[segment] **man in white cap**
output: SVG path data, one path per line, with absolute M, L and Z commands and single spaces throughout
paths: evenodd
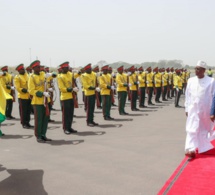
M 213 132 L 212 128 L 213 124 L 210 118 L 210 110 L 212 102 L 213 95 L 215 91 L 215 83 L 214 79 L 209 77 L 205 75 L 206 65 L 205 61 L 198 61 L 195 68 L 195 72 L 196 76 L 189 79 L 187 85 L 185 96 L 185 110 L 187 118 L 186 125 L 186 131 L 187 133 L 185 147 L 185 155 L 189 157 L 194 158 L 196 154 L 196 152 L 201 153 L 205 152 L 213 148 L 213 146 L 210 141 Z

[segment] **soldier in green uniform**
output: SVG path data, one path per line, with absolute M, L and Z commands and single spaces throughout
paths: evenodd
M 14 80 L 14 84 L 18 93 L 19 110 L 20 114 L 20 120 L 23 127 L 24 128 L 28 129 L 34 127 L 30 125 L 31 104 L 31 101 L 30 96 L 28 90 L 28 82 L 29 76 L 25 71 L 24 66 L 25 65 L 21 64 L 16 67 L 16 69 L 19 74 L 15 76 Z
M 41 72 L 40 74 L 40 62 L 41 61 L 37 60 L 33 62 L 32 62 L 30 66 L 31 66 L 34 72 L 29 78 L 28 87 L 29 92 L 33 97 L 31 104 L 33 105 L 34 109 L 34 118 L 35 122 L 34 129 L 36 138 L 38 143 L 43 143 L 47 141 L 51 141 L 51 139 L 47 138 L 46 135 L 48 124 L 49 116 L 48 103 L 48 99 L 50 96 L 49 92 L 47 92 L 46 87 L 46 77 L 45 73 Z
M 14 119 L 16 118 L 12 116 L 13 103 L 15 100 L 15 87 L 13 85 L 13 77 L 12 75 L 8 73 L 8 66 L 5 66 L 0 69 L 5 73 L 2 76 L 1 81 L 0 79 L 1 83 L 1 84 L 5 91 L 13 97 L 13 99 L 7 99 L 5 115 L 8 121 L 9 120 Z
M 77 87 L 73 87 L 73 84 L 74 80 L 73 75 L 69 70 L 69 62 L 65 62 L 60 65 L 62 72 L 59 76 L 58 79 L 58 85 L 60 92 L 60 97 L 62 109 L 62 115 L 63 129 L 65 134 L 77 133 L 77 131 L 72 128 L 72 124 L 74 115 L 74 101 L 72 91 L 78 92 L 78 88 Z
M 102 108 L 103 112 L 104 120 L 113 120 L 115 119 L 110 116 L 111 104 L 111 90 L 114 90 L 114 86 L 111 86 L 111 77 L 108 73 L 108 69 L 109 67 L 108 65 L 104 65 L 101 69 L 101 70 L 103 73 L 100 77 L 99 83 L 100 83 L 101 94 L 102 100 Z
M 119 66 L 121 67 L 117 68 L 118 74 L 117 72 L 116 79 L 117 88 L 118 98 L 118 110 L 120 115 L 128 115 L 127 111 L 126 113 L 125 111 L 125 107 L 127 96 L 127 92 L 128 94 L 127 89 L 128 85 L 127 80 L 127 76 L 124 72 L 124 66 Z
M 89 64 L 84 67 L 85 71 L 85 72 L 82 77 L 82 81 L 83 87 L 85 91 L 84 90 L 86 101 L 86 107 L 87 107 L 86 111 L 87 115 L 87 119 L 86 121 L 88 126 L 92 126 L 91 127 L 99 125 L 97 124 L 99 123 L 95 123 L 94 120 L 95 101 L 96 97 L 95 96 L 95 90 L 99 91 L 96 86 L 96 75 L 92 70 L 91 64 Z

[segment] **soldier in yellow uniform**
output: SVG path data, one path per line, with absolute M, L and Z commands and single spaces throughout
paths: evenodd
M 41 61 L 37 60 L 33 62 L 32 62 L 30 66 L 31 66 L 34 72 L 34 73 L 30 75 L 28 85 L 28 90 L 29 92 L 33 97 L 31 104 L 33 105 L 34 109 L 34 118 L 35 122 L 34 129 L 36 138 L 38 143 L 43 143 L 47 141 L 51 141 L 51 139 L 47 138 L 46 135 L 48 124 L 49 116 L 48 103 L 48 99 L 50 96 L 49 92 L 47 92 L 46 87 L 46 77 L 45 73 L 41 72 L 40 74 L 40 62 Z
M 28 74 L 32 74 L 32 69 L 29 65 L 27 68 L 26 66 L 26 70 Z
M 133 111 L 137 111 L 139 110 L 136 105 L 137 104 L 138 92 L 137 90 L 138 86 L 139 83 L 138 78 L 135 72 L 135 67 L 133 66 L 132 65 L 129 69 L 129 70 L 131 73 L 129 77 L 129 81 L 131 97 L 131 110 Z
M 124 72 L 123 74 L 124 68 L 123 66 L 119 66 L 121 67 L 117 68 L 118 74 L 117 72 L 116 79 L 117 88 L 118 98 L 118 110 L 120 115 L 128 115 L 127 111 L 126 113 L 125 111 L 125 107 L 127 95 L 127 89 L 128 85 L 127 80 L 127 76 Z
M 145 71 L 143 70 L 142 66 L 138 69 L 139 73 L 138 77 L 139 85 L 139 106 L 140 108 L 144 108 L 148 106 L 145 106 L 145 99 L 146 87 L 146 83 L 147 75 Z
M 87 108 L 86 113 L 87 111 L 87 119 L 86 121 L 88 126 L 92 126 L 91 127 L 99 125 L 97 124 L 99 123 L 95 123 L 94 120 L 95 101 L 96 97 L 95 96 L 95 90 L 99 91 L 98 87 L 96 87 L 96 79 L 97 81 L 96 75 L 92 70 L 91 64 L 89 64 L 84 67 L 85 71 L 84 75 L 83 73 L 82 81 L 83 87 L 85 91 L 86 104 Z
M 58 86 L 61 93 L 60 97 L 62 109 L 62 115 L 63 129 L 65 134 L 67 134 L 76 133 L 77 131 L 72 128 L 72 124 L 74 115 L 74 101 L 72 91 L 78 92 L 78 88 L 76 87 L 73 88 L 73 84 L 74 80 L 73 75 L 69 70 L 69 62 L 65 62 L 60 65 L 62 69 L 62 72 L 58 78 Z
M 114 86 L 115 81 L 116 77 L 114 73 L 113 72 L 112 66 L 111 68 L 109 65 L 108 72 L 108 73 L 111 78 L 111 85 Z M 114 91 L 112 91 L 111 94 L 111 105 L 113 106 L 117 106 L 115 103 Z
M 169 69 L 169 68 L 165 70 L 167 71 L 163 70 L 166 72 L 163 72 L 162 79 L 162 89 L 163 87 L 162 94 L 162 101 L 167 101 L 167 92 L 169 91 L 168 87 L 169 83 L 169 72 L 168 74 Z
M 102 109 L 102 105 L 101 107 L 102 104 L 102 100 L 101 95 L 99 90 L 95 92 L 96 94 L 96 105 L 98 109 Z M 96 76 L 96 85 L 98 88 L 99 84 L 99 79 L 100 75 L 99 70 L 99 66 L 96 65 L 92 70 L 95 74 Z
M 146 79 L 147 77 L 147 82 L 146 80 L 147 85 L 148 101 L 148 105 L 154 105 L 152 102 L 152 98 L 154 87 L 154 73 L 152 71 L 151 67 L 148 67 L 146 70 L 148 71 L 147 75 Z
M 173 67 L 170 69 L 171 73 L 170 71 L 171 82 L 170 80 L 171 84 L 171 88 L 170 86 L 171 94 L 170 92 L 171 96 L 171 97 L 175 97 L 175 93 L 174 84 L 174 78 L 176 74 L 175 75 L 175 71 Z
M 24 128 L 28 129 L 34 127 L 30 125 L 31 104 L 30 93 L 29 95 L 28 88 L 28 82 L 29 76 L 25 71 L 24 66 L 25 65 L 21 64 L 16 67 L 16 69 L 19 74 L 15 76 L 14 80 L 14 84 L 18 93 L 19 110 L 20 116 L 20 120 L 23 127 Z
M 175 96 L 175 107 L 182 107 L 178 105 L 180 104 L 179 103 L 180 97 L 182 93 L 182 89 L 183 85 L 181 76 L 181 72 L 180 69 L 177 69 L 176 72 L 176 74 L 174 78 L 174 87 L 176 95 Z
M 102 99 L 102 108 L 103 112 L 104 120 L 113 120 L 115 119 L 110 116 L 111 104 L 111 90 L 113 91 L 115 86 L 111 85 L 111 78 L 109 74 L 108 75 L 108 70 L 109 66 L 108 65 L 104 65 L 101 69 L 101 70 L 103 73 L 100 77 L 99 84 L 100 82 L 100 87 L 101 91 L 100 91 Z
M 160 99 L 162 86 L 162 77 L 161 72 L 158 72 L 158 67 L 157 67 L 153 70 L 154 74 L 154 83 L 156 90 L 155 102 L 158 103 L 163 103 L 158 99 Z
M 1 84 L 5 91 L 13 97 L 13 99 L 7 99 L 5 115 L 6 115 L 6 119 L 9 120 L 14 119 L 16 118 L 12 116 L 13 103 L 15 100 L 15 87 L 13 85 L 13 77 L 12 75 L 8 73 L 8 66 L 5 66 L 0 69 L 5 73 L 2 76 L 1 81 L 0 79 L 1 83 Z
M 167 75 L 168 73 L 168 78 L 167 91 L 167 97 L 168 99 L 172 99 L 171 96 L 171 89 L 173 88 L 172 85 L 172 74 L 170 72 L 170 68 L 167 68 L 166 71 Z

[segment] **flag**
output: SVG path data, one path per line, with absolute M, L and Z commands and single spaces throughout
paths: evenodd
M 0 123 L 1 123 L 5 120 L 6 116 L 5 118 L 6 103 L 7 98 L 8 99 L 12 99 L 12 96 L 7 93 L 4 89 L 0 83 Z

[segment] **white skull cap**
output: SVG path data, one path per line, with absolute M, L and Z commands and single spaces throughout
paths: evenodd
M 201 67 L 205 69 L 206 69 L 206 65 L 207 66 L 205 62 L 201 60 L 198 61 L 196 66 Z

